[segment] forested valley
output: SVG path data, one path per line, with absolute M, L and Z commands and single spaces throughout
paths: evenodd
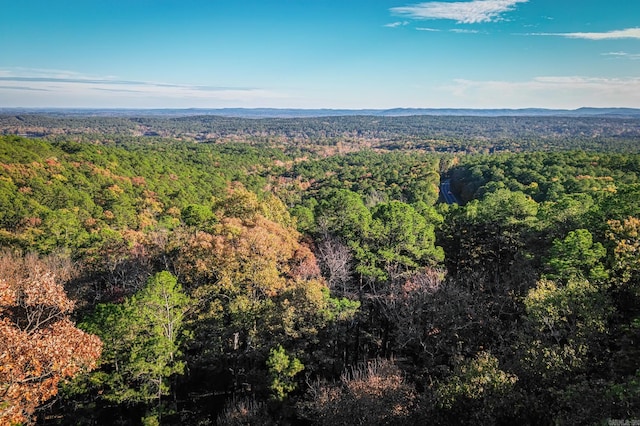
M 0 115 L 0 348 L 0 424 L 83 425 L 110 424 L 179 425 L 395 425 L 452 424 L 485 425 L 596 424 L 640 418 L 640 121 L 636 118 L 574 117 L 335 117 L 262 120 L 214 117 L 79 117 Z M 458 201 L 447 204 L 443 188 Z

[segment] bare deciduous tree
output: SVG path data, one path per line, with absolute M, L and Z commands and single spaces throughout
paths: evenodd
M 349 293 L 349 287 L 352 276 L 352 263 L 353 257 L 350 249 L 336 237 L 332 235 L 326 235 L 317 246 L 319 262 L 327 280 L 328 285 L 331 290 L 340 292 L 344 295 Z

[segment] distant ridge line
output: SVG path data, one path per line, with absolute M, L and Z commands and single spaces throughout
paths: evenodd
M 388 117 L 411 116 L 464 116 L 497 117 L 511 116 L 518 117 L 534 116 L 541 117 L 561 116 L 568 117 L 607 117 L 640 118 L 640 108 L 602 108 L 584 107 L 576 109 L 546 109 L 542 108 L 502 109 L 442 108 L 403 108 L 381 109 L 322 109 L 254 108 L 192 108 L 180 109 L 176 108 L 156 109 L 112 108 L 21 108 L 1 107 L 0 114 L 26 114 L 68 116 L 118 116 L 122 117 L 147 116 L 181 117 L 206 115 L 226 117 L 249 118 L 313 118 L 347 116 L 371 116 Z

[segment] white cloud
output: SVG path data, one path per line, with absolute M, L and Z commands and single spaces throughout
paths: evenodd
M 426 2 L 408 6 L 390 8 L 392 13 L 409 17 L 415 19 L 448 19 L 467 24 L 496 21 L 501 19 L 501 15 L 514 9 L 516 4 L 529 2 L 527 0 L 474 0 L 466 2 Z
M 640 58 L 640 53 L 631 53 L 620 51 L 618 52 L 612 52 L 602 53 L 603 56 L 608 56 L 616 58 L 621 58 L 635 60 L 639 60 Z
M 241 87 L 227 87 L 179 84 L 160 82 L 122 80 L 109 77 L 89 76 L 74 72 L 51 70 L 22 69 L 0 69 L 0 98 L 3 106 L 63 106 L 72 107 L 129 106 L 142 108 L 159 106 L 198 107 L 214 106 L 218 103 L 233 103 L 256 102 L 287 99 L 285 95 L 261 88 Z
M 622 57 L 630 55 L 629 54 L 625 52 L 620 51 L 618 52 L 609 52 L 601 54 L 604 56 L 618 56 Z
M 462 34 L 476 34 L 480 32 L 476 30 L 460 29 L 451 29 L 450 32 Z
M 473 105 L 477 108 L 492 108 L 496 107 L 507 108 L 539 107 L 572 109 L 586 106 L 593 107 L 640 107 L 640 78 L 602 78 L 578 76 L 544 76 L 525 81 L 477 81 L 461 79 L 454 80 L 454 84 L 445 88 L 462 104 Z
M 396 22 L 385 24 L 384 27 L 392 28 L 396 28 L 401 26 L 405 26 L 409 24 L 409 22 L 407 21 L 396 21 Z
M 434 32 L 441 32 L 439 31 L 441 30 L 432 28 L 424 27 L 418 27 L 415 29 L 419 31 Z
M 555 36 L 578 39 L 597 40 L 629 39 L 640 39 L 640 28 L 629 28 L 627 29 L 610 31 L 606 32 L 584 32 L 562 33 L 533 33 L 528 35 L 549 36 Z

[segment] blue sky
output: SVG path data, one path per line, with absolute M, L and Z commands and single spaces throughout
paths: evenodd
M 423 107 L 446 108 L 507 108 L 640 107 L 640 0 L 471 0 L 427 2 L 400 0 L 0 0 L 3 21 L 0 27 L 0 107 L 84 107 L 187 108 L 191 107 L 364 108 Z

